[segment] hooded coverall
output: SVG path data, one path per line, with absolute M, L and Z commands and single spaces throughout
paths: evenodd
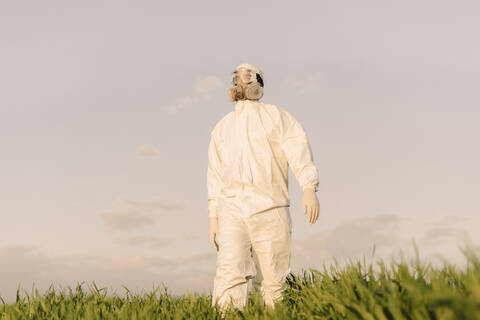
M 216 241 L 218 246 L 216 274 L 212 296 L 212 307 L 217 301 L 221 307 L 226 307 L 232 298 L 234 306 L 241 309 L 246 306 L 248 299 L 248 281 L 254 278 L 253 285 L 260 292 L 264 302 L 268 307 L 273 307 L 275 301 L 281 299 L 285 279 L 290 272 L 290 255 L 292 224 L 289 210 L 290 202 L 288 188 L 288 165 L 303 190 L 308 187 L 318 191 L 318 170 L 314 163 L 310 146 L 304 128 L 285 108 L 271 104 L 250 100 L 240 100 L 235 103 L 235 109 L 220 120 L 211 132 L 208 153 L 207 188 L 209 217 L 218 217 L 218 226 Z

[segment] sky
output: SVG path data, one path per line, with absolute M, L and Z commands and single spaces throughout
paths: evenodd
M 42 293 L 50 287 L 63 288 L 81 283 L 86 290 L 93 282 L 122 296 L 125 286 L 135 293 L 147 292 L 164 284 L 172 294 L 212 292 L 216 253 L 209 242 L 206 180 L 207 154 L 210 132 L 218 121 L 235 107 L 227 96 L 231 71 L 240 63 L 251 63 L 263 70 L 265 87 L 262 101 L 287 108 L 305 128 L 319 173 L 320 217 L 313 226 L 301 211 L 301 188 L 289 171 L 290 209 L 293 224 L 292 271 L 296 272 L 358 257 L 394 259 L 413 257 L 415 243 L 422 259 L 436 263 L 446 260 L 461 266 L 466 262 L 459 248 L 467 244 L 479 252 L 480 148 L 476 147 L 480 133 L 480 43 L 478 39 L 480 2 L 472 1 L 298 1 L 294 2 L 214 1 L 45 1 L 1 1 L 0 10 L 0 295 L 6 301 L 14 301 L 18 285 L 29 294 L 34 286 Z

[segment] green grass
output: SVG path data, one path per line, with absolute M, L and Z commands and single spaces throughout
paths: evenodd
M 226 319 L 425 319 L 480 319 L 480 262 L 473 250 L 462 250 L 462 254 L 467 258 L 467 264 L 463 270 L 458 270 L 456 266 L 445 262 L 442 267 L 435 268 L 420 261 L 417 247 L 415 246 L 416 260 L 410 263 L 393 261 L 387 264 L 382 260 L 376 262 L 377 269 L 360 261 L 351 261 L 341 269 L 336 262 L 327 269 L 324 264 L 322 271 L 311 269 L 298 275 L 290 274 L 286 283 L 287 288 L 282 301 L 277 303 L 275 310 L 271 311 L 262 306 L 259 295 L 253 290 L 250 296 L 246 310 L 229 310 L 226 315 Z M 179 296 L 170 294 L 165 286 L 143 295 L 131 295 L 127 287 L 125 297 L 109 296 L 104 288 L 98 288 L 93 281 L 93 286 L 88 293 L 82 289 L 82 284 L 77 284 L 75 290 L 69 287 L 61 292 L 57 292 L 51 287 L 42 297 L 37 289 L 34 296 L 20 297 L 18 288 L 16 302 L 8 305 L 4 303 L 0 308 L 0 320 L 21 319 L 221 319 L 219 309 L 210 307 L 211 295 L 190 293 Z

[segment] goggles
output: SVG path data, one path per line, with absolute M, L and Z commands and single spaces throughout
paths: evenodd
M 237 85 L 239 82 L 243 84 L 248 84 L 253 82 L 257 80 L 256 73 L 254 70 L 246 68 L 239 68 L 232 73 L 231 81 L 233 85 Z

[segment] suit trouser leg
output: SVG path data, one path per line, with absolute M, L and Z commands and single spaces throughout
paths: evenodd
M 253 284 L 256 289 L 260 291 L 264 302 L 268 307 L 273 308 L 276 301 L 281 299 L 286 278 L 290 272 L 291 244 L 291 220 L 289 212 L 289 207 L 284 206 L 271 209 L 254 215 L 246 219 L 246 224 L 249 231 L 252 248 L 253 259 L 257 272 Z
M 219 247 L 217 254 L 217 262 L 216 275 L 214 279 L 214 286 L 212 296 L 212 306 L 217 302 L 223 310 L 232 302 L 235 308 L 243 309 L 246 305 L 248 300 L 248 281 L 255 276 L 255 267 L 251 258 L 251 243 L 247 228 L 244 219 L 232 210 L 224 209 L 218 216 L 218 228 L 216 237 L 216 241 Z

